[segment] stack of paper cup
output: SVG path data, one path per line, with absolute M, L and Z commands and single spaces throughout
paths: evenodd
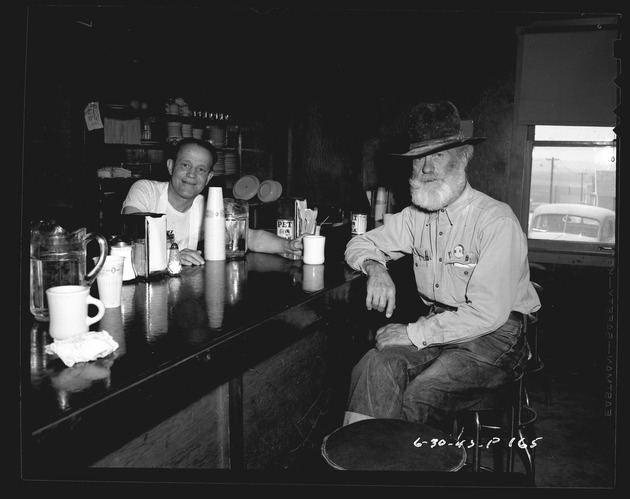
M 222 190 L 222 187 L 209 187 L 208 196 L 204 221 L 204 259 L 213 261 L 226 259 L 225 244 L 225 217 Z

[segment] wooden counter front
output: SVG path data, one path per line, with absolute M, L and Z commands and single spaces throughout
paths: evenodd
M 341 261 L 330 261 L 317 269 L 279 256 L 249 252 L 244 260 L 208 261 L 201 267 L 185 267 L 180 277 L 169 277 L 153 282 L 125 283 L 121 308 L 107 309 L 104 318 L 91 329 L 108 331 L 120 347 L 106 358 L 66 368 L 60 359 L 43 352 L 50 340 L 46 324 L 24 318 L 24 338 L 30 333 L 30 383 L 23 383 L 22 419 L 23 435 L 23 470 L 25 479 L 72 478 L 98 468 L 285 469 L 324 419 L 342 418 L 350 369 L 363 352 L 363 341 L 355 342 L 361 321 L 352 317 L 364 309 L 365 281 Z

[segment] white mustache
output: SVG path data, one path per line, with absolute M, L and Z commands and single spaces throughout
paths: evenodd
M 435 176 L 430 176 L 426 175 L 421 177 L 411 178 L 409 181 L 410 186 L 413 188 L 418 188 L 429 182 L 440 180 L 441 180 L 439 177 Z

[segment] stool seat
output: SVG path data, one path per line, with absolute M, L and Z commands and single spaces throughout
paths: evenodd
M 323 456 L 332 467 L 341 470 L 427 471 L 432 472 L 454 472 L 462 468 L 466 462 L 466 452 L 463 446 L 448 434 L 424 424 L 396 419 L 377 418 L 362 420 L 339 428 L 324 438 L 321 450 Z

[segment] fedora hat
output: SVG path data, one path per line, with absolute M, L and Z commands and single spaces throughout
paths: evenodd
M 483 141 L 486 137 L 467 137 L 461 127 L 461 122 L 458 110 L 449 100 L 432 103 L 422 103 L 414 107 L 409 114 L 408 123 L 408 132 L 410 144 L 408 152 L 394 155 L 399 156 L 416 157 L 428 155 L 435 152 L 452 148 L 467 144 L 475 145 Z

